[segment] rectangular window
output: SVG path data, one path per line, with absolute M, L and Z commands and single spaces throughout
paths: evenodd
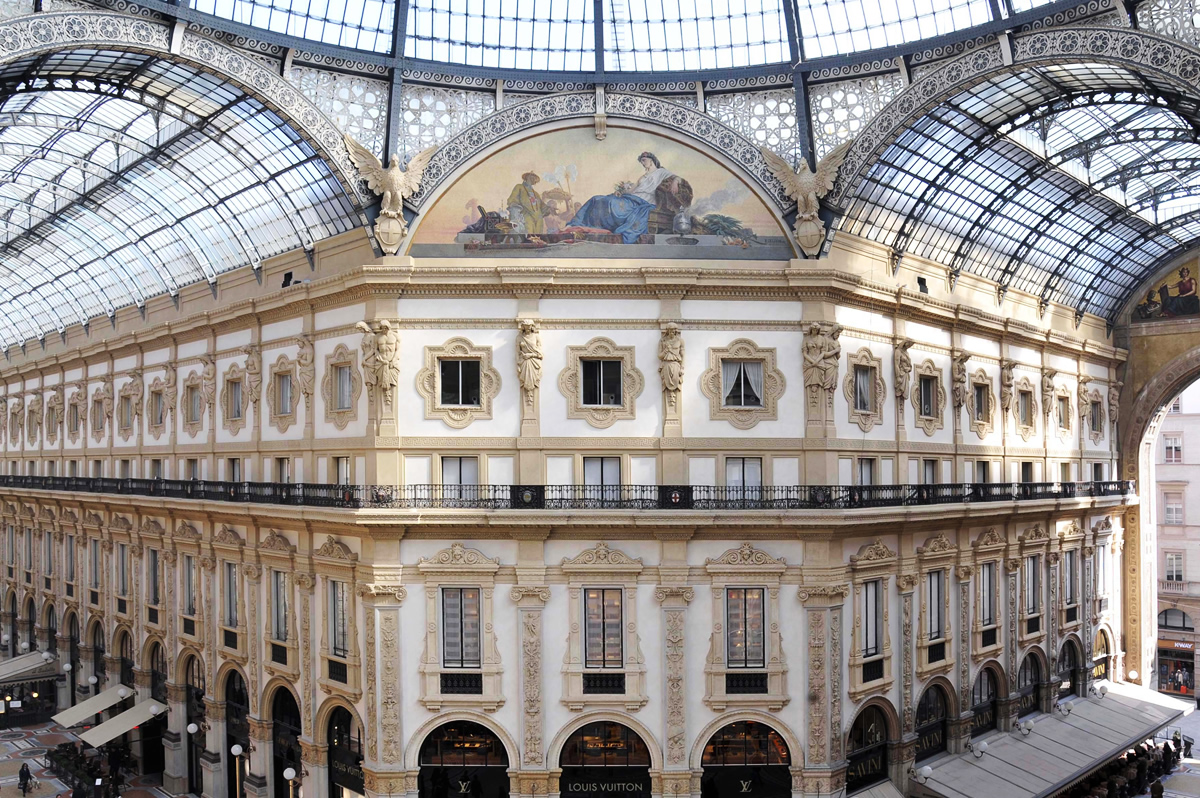
M 78 477 L 79 467 L 79 461 L 75 460 L 70 460 L 72 461 L 68 461 L 68 473 L 69 477 L 74 478 Z
M 16 553 L 15 530 L 14 525 L 7 525 L 6 549 L 7 561 L 10 565 L 16 565 Z
M 731 457 L 726 459 L 726 485 L 730 493 L 736 496 L 756 499 L 761 497 L 762 479 L 762 458 Z
M 48 530 L 42 533 L 43 547 L 42 557 L 43 563 L 43 571 L 46 576 L 51 576 L 53 573 L 53 534 Z
M 92 431 L 99 432 L 103 430 L 104 422 L 104 406 L 102 400 L 98 399 L 92 401 Z
M 68 408 L 68 417 L 67 422 L 68 432 L 73 435 L 79 432 L 80 425 L 79 408 L 77 404 L 71 404 Z
M 481 651 L 482 647 L 480 590 L 476 588 L 442 588 L 443 612 L 443 665 L 448 668 L 481 668 Z
M 441 457 L 443 495 L 449 498 L 467 498 L 476 493 L 475 486 L 479 486 L 479 475 L 478 458 L 474 457 Z
M 189 386 L 186 390 L 185 398 L 187 410 L 187 421 L 190 423 L 197 423 L 201 422 L 203 414 L 202 403 L 202 395 L 198 387 L 194 386 Z
M 980 567 L 980 618 L 982 626 L 988 627 L 996 625 L 996 578 L 997 562 L 987 562 Z
M 875 458 L 858 458 L 858 484 L 861 486 L 869 486 L 875 484 Z
M 237 563 L 227 561 L 224 565 L 224 622 L 227 627 L 238 627 L 238 586 Z
M 46 461 L 46 476 L 51 477 L 55 477 L 57 474 L 57 461 Z
M 928 609 L 928 637 L 930 641 L 941 640 L 944 635 L 945 625 L 945 573 L 942 569 L 927 573 Z
M 132 426 L 132 402 L 131 397 L 125 396 L 120 398 L 118 409 L 119 426 L 123 429 L 130 429 Z
M 1059 471 L 1060 469 L 1059 481 L 1062 483 L 1068 483 L 1072 481 L 1072 470 L 1071 463 L 1067 462 L 1061 462 Z
M 721 360 L 724 405 L 738 407 L 761 407 L 763 392 L 763 361 Z
M 1108 593 L 1108 582 L 1109 552 L 1106 544 L 1101 543 L 1096 546 L 1095 553 L 1096 583 L 1097 595 L 1103 596 Z
M 1164 435 L 1165 457 L 1165 463 L 1172 464 L 1179 464 L 1183 462 L 1182 457 L 1182 436 L 1178 435 Z
M 582 399 L 584 405 L 607 406 L 618 406 L 622 404 L 622 372 L 623 360 L 581 360 L 583 394 Z
M 877 656 L 882 651 L 882 637 L 881 633 L 882 617 L 882 581 L 877 579 L 864 582 L 862 592 L 863 599 L 862 614 L 862 628 L 863 632 L 862 647 L 862 656 L 867 657 Z
M 92 478 L 97 479 L 102 478 L 103 474 L 103 462 L 97 459 L 92 461 Z
M 98 589 L 100 585 L 101 571 L 100 541 L 95 539 L 89 539 L 89 567 L 90 587 L 94 589 Z
M 595 498 L 616 500 L 620 494 L 621 474 L 619 457 L 583 457 L 583 464 L 585 493 L 588 498 Z
M 27 461 L 27 465 L 26 474 L 31 477 L 36 476 L 37 474 L 37 465 L 36 461 L 31 460 Z
M 292 412 L 292 375 L 289 373 L 276 374 L 276 415 L 290 415 Z
M 938 461 L 934 459 L 924 459 L 922 462 L 922 483 L 929 485 L 938 483 Z
M 1031 391 L 1018 391 L 1018 418 L 1020 426 L 1033 426 L 1033 415 L 1032 408 L 1033 396 Z
M 349 410 L 352 406 L 352 382 L 351 367 L 348 365 L 340 365 L 335 367 L 336 392 L 336 410 Z
M 1103 411 L 1101 401 L 1090 401 L 1089 418 L 1090 430 L 1094 433 L 1101 433 L 1103 429 Z
M 727 659 L 729 668 L 765 668 L 765 605 L 763 588 L 726 588 Z
M 272 570 L 272 610 L 273 614 L 272 629 L 273 640 L 285 643 L 288 639 L 288 606 L 289 602 L 288 575 L 286 571 Z
M 148 603 L 153 606 L 158 606 L 160 603 L 160 565 L 159 550 L 151 548 L 147 550 L 148 592 Z
M 76 553 L 75 549 L 76 543 L 76 537 L 69 534 L 66 538 L 66 545 L 64 551 L 64 562 L 65 578 L 67 582 L 75 583 L 76 578 Z
M 128 545 L 123 543 L 118 543 L 116 547 L 117 591 L 118 596 L 128 597 L 128 589 L 129 585 L 128 578 Z
M 1068 398 L 1059 396 L 1057 400 L 1058 420 L 1059 428 L 1065 430 L 1070 428 L 1070 407 Z
M 239 458 L 230 458 L 226 461 L 227 477 L 228 481 L 233 482 L 242 482 L 242 460 Z
M 119 477 L 123 479 L 129 479 L 131 476 L 131 461 L 128 459 L 121 459 L 119 462 Z
M 278 483 L 291 483 L 291 463 L 290 458 L 283 457 L 275 458 L 275 481 Z
M 932 376 L 921 376 L 919 380 L 919 391 L 920 415 L 923 417 L 934 417 L 936 412 L 935 404 L 936 378 Z
M 23 568 L 26 570 L 33 570 L 33 537 L 32 530 L 28 529 L 23 529 L 22 534 L 24 545 L 24 553 Z
M 1166 554 L 1166 566 L 1165 570 L 1166 576 L 1166 581 L 1179 582 L 1183 582 L 1183 554 L 1178 552 L 1171 552 Z
M 1024 483 L 1030 483 L 1034 481 L 1034 465 L 1032 461 L 1023 461 L 1020 465 L 1020 480 Z
M 480 406 L 481 391 L 480 386 L 480 362 L 475 360 L 440 359 L 439 363 L 441 384 L 440 389 L 440 405 L 445 406 Z
M 1169 408 L 1169 413 L 1174 414 L 1178 414 L 1182 412 L 1181 401 L 1181 397 L 1176 397 L 1172 402 Z
M 1066 605 L 1071 606 L 1078 603 L 1078 550 L 1071 549 L 1064 552 L 1064 592 Z
M 988 386 L 984 384 L 975 384 L 973 387 L 974 399 L 974 417 L 976 421 L 985 422 L 988 420 Z
M 163 426 L 165 417 L 165 405 L 164 396 L 162 391 L 153 391 L 150 395 L 150 406 L 151 424 L 155 426 Z
M 1172 493 L 1164 493 L 1164 523 L 1171 525 L 1182 525 L 1184 522 L 1182 493 Z
M 1025 609 L 1027 615 L 1034 615 L 1040 612 L 1041 585 L 1040 562 L 1040 555 L 1028 555 L 1025 560 Z
M 350 471 L 350 457 L 346 456 L 334 457 L 334 470 L 335 484 L 342 485 L 349 485 L 351 476 Z
M 185 554 L 181 556 L 182 586 L 182 613 L 187 616 L 196 616 L 196 599 L 195 566 L 194 555 Z
M 873 367 L 859 365 L 854 365 L 854 408 L 856 412 L 869 413 L 874 412 L 874 393 L 872 389 L 873 379 Z
M 151 478 L 156 479 L 163 479 L 163 462 L 161 458 L 153 458 L 150 463 L 151 467 Z
M 331 653 L 336 657 L 345 658 L 348 654 L 348 598 L 347 583 L 339 580 L 329 580 L 329 610 Z
M 623 668 L 622 626 L 622 590 L 618 588 L 586 588 L 585 593 L 585 663 L 588 668 Z
M 52 429 L 58 430 L 57 408 L 51 407 L 46 409 L 45 426 L 47 430 Z
M 990 461 L 982 460 L 976 462 L 975 478 L 975 482 L 980 483 L 990 483 Z
M 1104 464 L 1097 462 L 1092 464 L 1092 477 L 1093 481 L 1100 482 L 1104 481 Z
M 200 461 L 196 458 L 190 458 L 186 460 L 187 472 L 187 478 L 194 481 L 200 479 Z
M 243 385 L 241 380 L 230 380 L 226 382 L 227 394 L 227 402 L 226 415 L 228 419 L 237 420 L 242 418 L 243 396 Z

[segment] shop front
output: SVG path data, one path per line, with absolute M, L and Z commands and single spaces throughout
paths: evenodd
M 791 798 L 790 752 L 782 737 L 773 729 L 765 724 L 753 721 L 739 721 L 720 729 L 706 744 L 702 761 L 701 798 L 718 798 L 729 795 L 741 795 L 750 798 Z
M 562 798 L 651 798 L 650 758 L 647 746 L 638 734 L 622 724 L 606 721 L 587 724 L 574 732 L 565 743 L 560 762 L 562 770 L 559 793 Z
M 480 724 L 467 721 L 453 721 L 436 729 L 425 739 L 420 751 L 420 769 L 418 781 L 418 795 L 422 798 L 454 798 L 461 795 L 470 798 L 509 798 L 508 758 L 506 750 L 500 739 L 489 729 Z
M 1159 639 L 1158 644 L 1158 655 L 1159 669 L 1158 688 L 1160 692 L 1184 696 L 1193 696 L 1195 689 L 1195 666 L 1194 657 L 1195 643 L 1190 641 L 1176 641 Z

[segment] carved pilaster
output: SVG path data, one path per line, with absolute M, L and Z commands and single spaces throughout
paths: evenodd
M 897 584 L 901 594 L 902 604 L 902 633 L 901 638 L 903 642 L 902 671 L 902 732 L 906 735 L 914 732 L 914 700 L 913 691 L 914 674 L 913 633 L 913 593 L 916 582 L 916 576 L 912 574 L 902 574 L 897 579 Z
M 1010 684 L 1010 690 L 1015 690 L 1018 676 L 1017 664 L 1018 648 L 1018 598 L 1020 571 L 1020 560 L 1016 558 L 1009 558 L 1005 564 L 1008 575 L 1008 633 L 1005 647 L 1008 661 L 1008 673 Z M 969 699 L 969 694 L 964 692 L 964 696 Z M 970 688 L 964 685 L 964 691 Z
M 828 739 L 829 729 L 827 723 L 828 710 L 827 697 L 826 617 L 827 611 L 822 608 L 808 610 L 806 614 L 808 623 L 809 687 L 808 695 L 809 703 L 808 754 L 807 761 L 810 764 L 828 763 Z
M 686 764 L 686 742 L 685 637 L 686 607 L 694 597 L 694 588 L 681 586 L 661 586 L 655 590 L 655 599 L 663 605 L 665 637 L 666 677 L 666 733 L 668 766 Z
M 312 680 L 313 668 L 311 646 L 311 599 L 314 587 L 314 577 L 308 573 L 302 572 L 296 574 L 294 580 L 300 596 L 300 668 L 302 676 L 302 701 L 311 702 L 313 697 Z M 311 712 L 303 712 L 303 736 L 311 738 L 313 734 Z
M 542 612 L 544 605 L 550 598 L 550 588 L 542 585 L 528 585 L 511 588 L 510 598 L 518 603 L 522 635 L 521 670 L 523 745 L 523 766 L 536 769 L 543 766 L 543 707 L 541 689 L 542 661 Z

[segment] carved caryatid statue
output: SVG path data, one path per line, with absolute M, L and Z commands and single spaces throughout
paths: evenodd
M 827 414 L 824 418 L 832 421 L 832 398 L 836 389 L 840 360 L 841 346 L 838 340 L 843 329 L 841 325 L 827 322 L 813 322 L 807 327 L 803 349 L 803 371 L 806 388 L 810 396 L 809 409 L 814 412 L 824 408 Z
M 262 359 L 259 347 L 255 345 L 242 346 L 240 351 L 246 355 L 245 374 L 245 382 L 251 404 L 257 408 L 260 398 L 262 367 Z
M 540 385 L 542 374 L 543 349 L 538 326 L 534 320 L 524 319 L 519 322 L 520 332 L 518 343 L 517 368 L 518 378 L 528 404 L 532 404 L 534 394 Z
M 1043 373 L 1041 391 L 1041 396 L 1043 415 L 1048 418 L 1054 406 L 1054 398 L 1055 390 L 1054 379 L 1058 372 L 1054 369 L 1045 369 Z
M 315 388 L 315 356 L 313 344 L 307 337 L 303 336 L 294 339 L 298 349 L 297 359 L 299 384 L 305 402 L 306 411 L 311 408 L 311 403 Z
M 952 393 L 954 406 L 956 410 L 964 406 L 966 402 L 968 383 L 967 363 L 971 357 L 970 353 L 961 351 L 954 354 L 952 368 Z
M 825 234 L 825 226 L 819 218 L 820 199 L 833 189 L 837 173 L 849 150 L 852 142 L 845 142 L 831 151 L 819 162 L 814 173 L 809 160 L 803 159 L 801 168 L 794 171 L 787 161 L 766 147 L 761 148 L 762 155 L 771 172 L 782 183 L 786 195 L 797 202 L 797 214 L 794 231 L 797 242 L 808 257 L 816 257 L 819 253 Z
M 1119 404 L 1120 398 L 1120 392 L 1124 383 L 1121 381 L 1116 381 L 1110 384 L 1108 393 L 1109 417 L 1111 422 L 1114 426 L 1118 423 L 1120 406 Z
M 683 374 L 684 343 L 681 337 L 679 327 L 676 323 L 672 322 L 666 325 L 662 332 L 660 340 L 659 353 L 660 364 L 659 371 L 664 390 L 675 393 L 681 389 Z
M 9 416 L 9 433 L 11 442 L 15 445 L 19 444 L 24 426 L 24 414 L 25 408 L 23 396 L 17 393 L 12 399 L 8 406 Z
M 364 355 L 363 363 L 365 379 L 371 398 L 377 398 L 383 408 L 390 408 L 392 402 L 393 390 L 397 382 L 399 372 L 400 340 L 398 331 L 393 329 L 389 321 L 381 319 L 374 327 L 366 322 L 358 322 L 355 327 L 363 333 L 361 348 Z
M 206 407 L 215 412 L 216 404 L 216 366 L 215 357 L 211 354 L 205 354 L 201 356 L 202 365 L 201 374 L 201 391 Z
M 372 191 L 382 196 L 380 216 L 375 225 L 376 236 L 385 254 L 394 256 L 408 231 L 403 216 L 403 200 L 412 196 L 419 190 L 422 174 L 437 148 L 431 147 L 416 154 L 409 161 L 406 169 L 401 169 L 398 154 L 393 153 L 386 169 L 378 158 L 350 135 L 346 134 L 344 139 L 347 150 L 361 177 L 365 180 Z
M 907 400 L 909 393 L 909 377 L 913 368 L 911 357 L 907 352 L 915 343 L 914 339 L 904 338 L 898 340 L 894 347 L 895 395 L 902 400 Z
M 1014 375 L 1015 361 L 1007 359 L 1001 359 L 1001 406 L 1003 413 L 1007 414 L 1011 408 L 1014 392 Z

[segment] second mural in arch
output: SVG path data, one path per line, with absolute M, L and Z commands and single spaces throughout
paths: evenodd
M 420 257 L 456 257 L 461 256 L 787 260 L 795 257 L 789 239 L 770 210 L 739 176 L 710 156 L 673 139 L 643 131 L 610 127 L 606 140 L 597 141 L 591 126 L 547 132 L 515 143 L 486 158 L 459 178 L 420 219 L 408 254 Z

